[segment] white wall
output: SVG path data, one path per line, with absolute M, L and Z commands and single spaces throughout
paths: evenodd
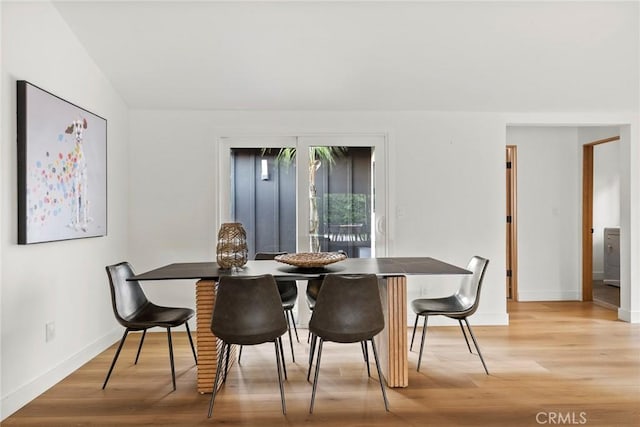
M 131 115 L 131 163 L 140 166 L 131 170 L 130 228 L 131 232 L 131 258 L 139 270 L 177 261 L 206 261 L 215 259 L 215 236 L 217 229 L 217 137 L 241 133 L 266 134 L 297 134 L 331 132 L 389 132 L 389 185 L 388 196 L 392 214 L 389 220 L 389 254 L 399 256 L 422 255 L 432 256 L 463 266 L 472 255 L 483 255 L 491 260 L 476 323 L 506 323 L 504 214 L 504 162 L 505 130 L 497 115 L 444 113 L 304 112 L 186 112 L 133 111 Z M 193 283 L 165 284 L 161 287 L 147 284 L 146 288 L 159 302 L 165 299 L 193 305 Z M 409 283 L 410 297 L 420 296 L 422 286 L 436 293 L 456 278 L 411 278 Z M 402 219 L 394 216 L 399 212 L 403 213 Z
M 621 249 L 620 266 L 620 301 L 621 305 L 618 311 L 618 318 L 629 322 L 640 323 L 640 265 L 638 261 L 640 257 L 640 140 L 639 117 L 637 112 L 629 125 L 620 126 L 620 174 L 621 178 L 620 189 L 620 245 Z
M 620 143 L 615 141 L 594 146 L 593 202 L 593 279 L 602 280 L 604 272 L 604 228 L 620 226 Z M 620 132 L 616 130 L 611 136 L 615 136 Z
M 49 2 L 2 2 L 2 49 L 1 112 L 0 191 L 2 204 L 0 223 L 1 285 L 1 380 L 2 418 L 7 416 L 113 343 L 121 332 L 113 317 L 104 266 L 127 257 L 128 112 L 124 103 Z M 24 246 L 17 246 L 16 83 L 20 79 L 24 79 L 108 119 L 108 236 L 104 237 Z M 45 343 L 45 323 L 55 321 L 56 335 L 55 340 Z
M 577 300 L 581 298 L 580 264 L 580 204 L 581 190 L 579 178 L 578 130 L 574 127 L 509 127 L 507 131 L 507 142 L 517 146 L 518 276 L 518 295 L 520 301 L 554 300 Z
M 175 261 L 214 260 L 217 223 L 217 137 L 240 134 L 288 135 L 320 132 L 389 132 L 389 254 L 398 256 L 429 255 L 463 265 L 472 254 L 486 255 L 491 261 L 482 301 L 474 322 L 497 324 L 506 322 L 504 274 L 504 147 L 506 143 L 518 145 L 519 238 L 519 295 L 522 300 L 577 300 L 581 298 L 580 236 L 581 172 L 579 137 L 582 126 L 539 126 L 507 127 L 504 116 L 497 114 L 414 112 L 241 112 L 133 111 L 131 118 L 131 158 L 133 163 L 145 166 L 131 171 L 131 256 L 140 270 Z M 411 278 L 409 282 L 409 298 L 447 293 L 453 286 L 451 278 Z M 186 282 L 181 284 L 145 285 L 157 298 L 193 305 L 193 285 Z M 543 120 L 555 124 L 558 120 L 550 116 Z M 591 122 L 584 116 L 576 122 Z M 414 320 L 409 309 L 409 325 Z

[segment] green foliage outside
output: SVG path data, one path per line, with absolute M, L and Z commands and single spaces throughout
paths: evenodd
M 325 223 L 332 225 L 364 224 L 365 225 L 369 224 L 370 202 L 370 196 L 366 194 L 333 193 L 335 194 L 325 194 L 323 202 L 324 211 L 326 214 Z

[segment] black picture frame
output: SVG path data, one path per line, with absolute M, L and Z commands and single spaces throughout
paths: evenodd
M 24 80 L 17 80 L 17 87 L 18 245 L 105 236 L 107 232 L 107 120 L 87 110 L 61 98 Z

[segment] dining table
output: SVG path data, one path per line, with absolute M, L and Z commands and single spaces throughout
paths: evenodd
M 186 280 L 195 280 L 197 365 L 197 388 L 200 393 L 208 393 L 212 391 L 218 359 L 222 345 L 220 341 L 211 331 L 211 319 L 216 296 L 216 284 L 222 276 L 250 276 L 270 274 L 277 280 L 302 280 L 321 279 L 328 274 L 375 274 L 378 278 L 379 289 L 385 320 L 385 327 L 381 333 L 376 336 L 376 344 L 379 349 L 381 367 L 385 381 L 389 387 L 408 387 L 407 308 L 407 276 L 450 275 L 463 275 L 472 273 L 464 268 L 430 257 L 381 257 L 379 258 L 350 258 L 318 268 L 301 268 L 272 260 L 248 261 L 242 268 L 226 269 L 220 268 L 216 262 L 181 262 L 168 264 L 155 269 L 134 275 L 128 280 L 147 281 Z

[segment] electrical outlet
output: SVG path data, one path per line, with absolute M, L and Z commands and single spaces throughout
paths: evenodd
M 55 322 L 47 322 L 45 326 L 46 331 L 45 336 L 45 341 L 48 342 L 52 341 L 55 337 L 56 330 L 55 329 Z

